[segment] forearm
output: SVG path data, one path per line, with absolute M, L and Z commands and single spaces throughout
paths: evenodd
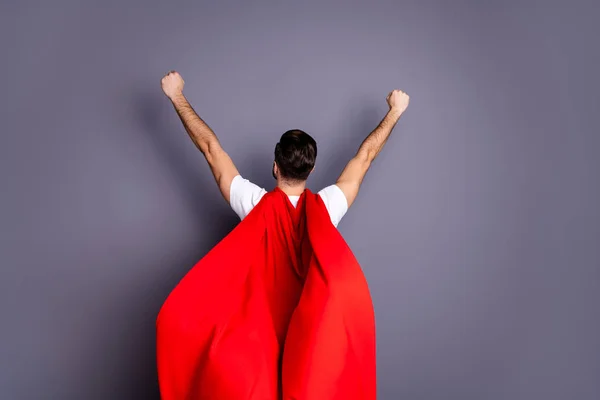
M 218 139 L 210 127 L 200 118 L 183 94 L 181 94 L 171 99 L 172 103 L 184 126 L 188 134 L 198 149 L 206 156 L 220 146 Z
M 397 123 L 401 115 L 401 111 L 394 109 L 390 109 L 386 115 L 379 124 L 367 137 L 362 143 L 357 153 L 357 157 L 358 157 L 369 163 L 373 161 L 380 152 L 387 141 L 393 129 Z

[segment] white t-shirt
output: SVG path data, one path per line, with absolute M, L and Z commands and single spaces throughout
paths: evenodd
M 233 209 L 242 221 L 258 203 L 267 192 L 264 188 L 262 188 L 239 175 L 237 175 L 232 181 L 230 189 L 230 204 Z M 333 224 L 336 228 L 340 221 L 347 211 L 348 207 L 347 200 L 343 192 L 336 184 L 327 187 L 318 192 L 326 207 Z M 292 204 L 296 206 L 299 200 L 300 196 L 288 196 Z

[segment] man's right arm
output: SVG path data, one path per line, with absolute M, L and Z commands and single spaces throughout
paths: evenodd
M 389 111 L 380 123 L 362 143 L 356 154 L 346 166 L 335 184 L 341 189 L 345 196 L 349 207 L 350 207 L 356 198 L 363 180 L 372 163 L 380 152 L 387 141 L 391 132 L 408 106 L 409 102 L 409 96 L 405 93 L 399 90 L 394 90 L 388 95 L 387 100 L 389 107 Z
M 164 92 L 171 101 L 188 134 L 198 149 L 202 152 L 206 159 L 223 196 L 229 204 L 230 200 L 230 190 L 232 181 L 239 173 L 233 162 L 227 153 L 223 150 L 218 139 L 212 130 L 198 115 L 194 110 L 183 94 L 184 81 L 176 71 L 172 71 L 162 79 L 161 84 Z

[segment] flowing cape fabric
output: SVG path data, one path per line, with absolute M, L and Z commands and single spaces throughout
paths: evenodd
M 281 190 L 276 189 L 266 195 L 244 220 L 189 271 L 166 299 L 157 318 L 157 358 L 160 392 L 163 400 L 372 400 L 376 397 L 375 345 L 375 327 L 373 307 L 366 280 L 356 259 L 340 234 L 332 224 L 321 197 L 306 189 L 295 208 Z

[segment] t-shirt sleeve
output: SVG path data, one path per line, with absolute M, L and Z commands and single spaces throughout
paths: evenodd
M 338 186 L 334 184 L 327 187 L 318 192 L 322 199 L 328 211 L 331 220 L 334 226 L 338 225 L 342 218 L 346 213 L 348 209 L 348 205 L 347 200 L 342 190 Z
M 230 188 L 230 205 L 234 211 L 242 221 L 247 216 L 266 193 L 266 190 L 244 178 L 240 175 L 233 178 Z

